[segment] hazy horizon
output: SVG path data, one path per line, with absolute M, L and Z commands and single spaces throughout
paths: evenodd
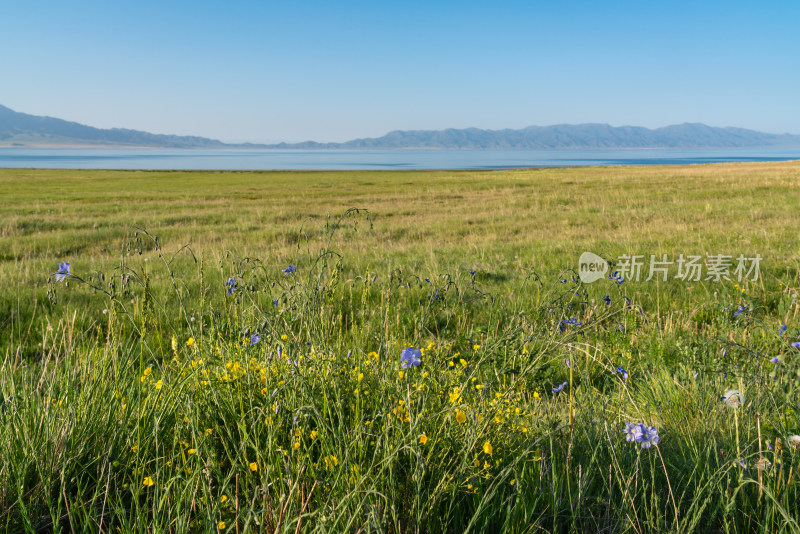
M 340 142 L 358 138 L 379 137 L 393 130 L 440 130 L 449 128 L 518 129 L 533 125 L 597 123 L 654 128 L 687 122 L 776 133 L 800 134 L 800 43 L 793 28 L 800 15 L 800 4 L 769 2 L 754 7 L 746 2 L 654 5 L 626 2 L 610 5 L 582 2 L 552 5 L 505 1 L 489 5 L 477 2 L 329 3 L 315 2 L 286 3 L 239 1 L 224 5 L 185 2 L 120 4 L 88 0 L 77 5 L 54 2 L 10 4 L 4 7 L 5 28 L 0 37 L 4 74 L 0 103 L 22 113 L 51 116 L 100 128 L 128 128 L 156 133 L 201 136 L 229 142 Z

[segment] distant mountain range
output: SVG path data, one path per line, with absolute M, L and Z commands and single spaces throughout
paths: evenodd
M 394 131 L 378 138 L 357 139 L 341 143 L 320 143 L 312 141 L 290 144 L 229 144 L 213 139 L 190 136 L 162 135 L 127 129 L 100 129 L 55 118 L 18 113 L 0 104 L 0 146 L 88 146 L 121 147 L 198 148 L 348 149 L 546 150 L 555 149 L 672 148 L 793 147 L 800 147 L 800 136 L 788 134 L 773 134 L 732 127 L 719 128 L 697 123 L 687 123 L 654 129 L 632 126 L 615 127 L 605 124 L 533 126 L 522 129 L 485 130 L 476 128 L 435 130 Z

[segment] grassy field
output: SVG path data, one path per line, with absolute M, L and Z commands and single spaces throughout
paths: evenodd
M 491 171 L 391 172 L 195 172 L 0 170 L 0 524 L 6 531 L 246 532 L 799 532 L 800 414 L 796 413 L 800 368 L 798 305 L 800 162 Z M 582 284 L 576 273 L 578 258 L 585 251 L 596 252 L 624 272 L 623 255 L 643 255 L 642 276 Z M 696 254 L 704 270 L 699 280 L 677 279 L 678 263 L 669 266 L 668 280 L 647 279 L 650 257 L 666 256 L 671 261 Z M 711 255 L 731 255 L 730 280 L 706 280 Z M 758 280 L 734 275 L 738 255 L 761 258 Z M 53 276 L 61 262 L 70 262 L 70 274 L 61 283 Z M 420 349 L 420 365 L 409 365 L 407 346 Z

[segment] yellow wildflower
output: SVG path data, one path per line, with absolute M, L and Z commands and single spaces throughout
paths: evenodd
M 224 521 L 220 521 L 218 524 L 218 529 L 221 530 L 225 529 L 226 528 L 226 524 Z
M 486 454 L 491 456 L 493 451 L 493 447 L 488 440 L 483 444 L 483 450 Z
M 154 485 L 154 482 L 152 478 L 148 476 L 149 477 L 145 477 L 143 481 L 143 485 L 149 487 Z
M 187 341 L 186 342 L 186 346 L 192 347 L 190 346 L 194 345 L 195 341 L 193 337 L 189 337 Z
M 456 410 L 456 419 L 458 423 L 462 424 L 466 422 L 466 416 L 464 412 L 460 410 Z
M 422 434 L 419 438 L 419 443 L 423 445 L 424 445 L 427 443 L 428 439 L 426 435 L 424 434 Z
M 254 472 L 256 472 L 258 468 L 258 466 L 256 462 L 251 462 L 249 465 L 249 469 Z

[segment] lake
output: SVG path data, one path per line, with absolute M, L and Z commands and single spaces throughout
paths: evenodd
M 447 150 L 275 150 L 229 149 L 206 150 L 192 149 L 98 149 L 0 148 L 0 168 L 132 169 L 243 170 L 367 170 L 390 169 L 489 169 L 539 167 L 621 165 L 699 164 L 729 162 L 782 161 L 800 159 L 800 149 L 771 148 L 694 149 L 558 150 L 541 151 Z

